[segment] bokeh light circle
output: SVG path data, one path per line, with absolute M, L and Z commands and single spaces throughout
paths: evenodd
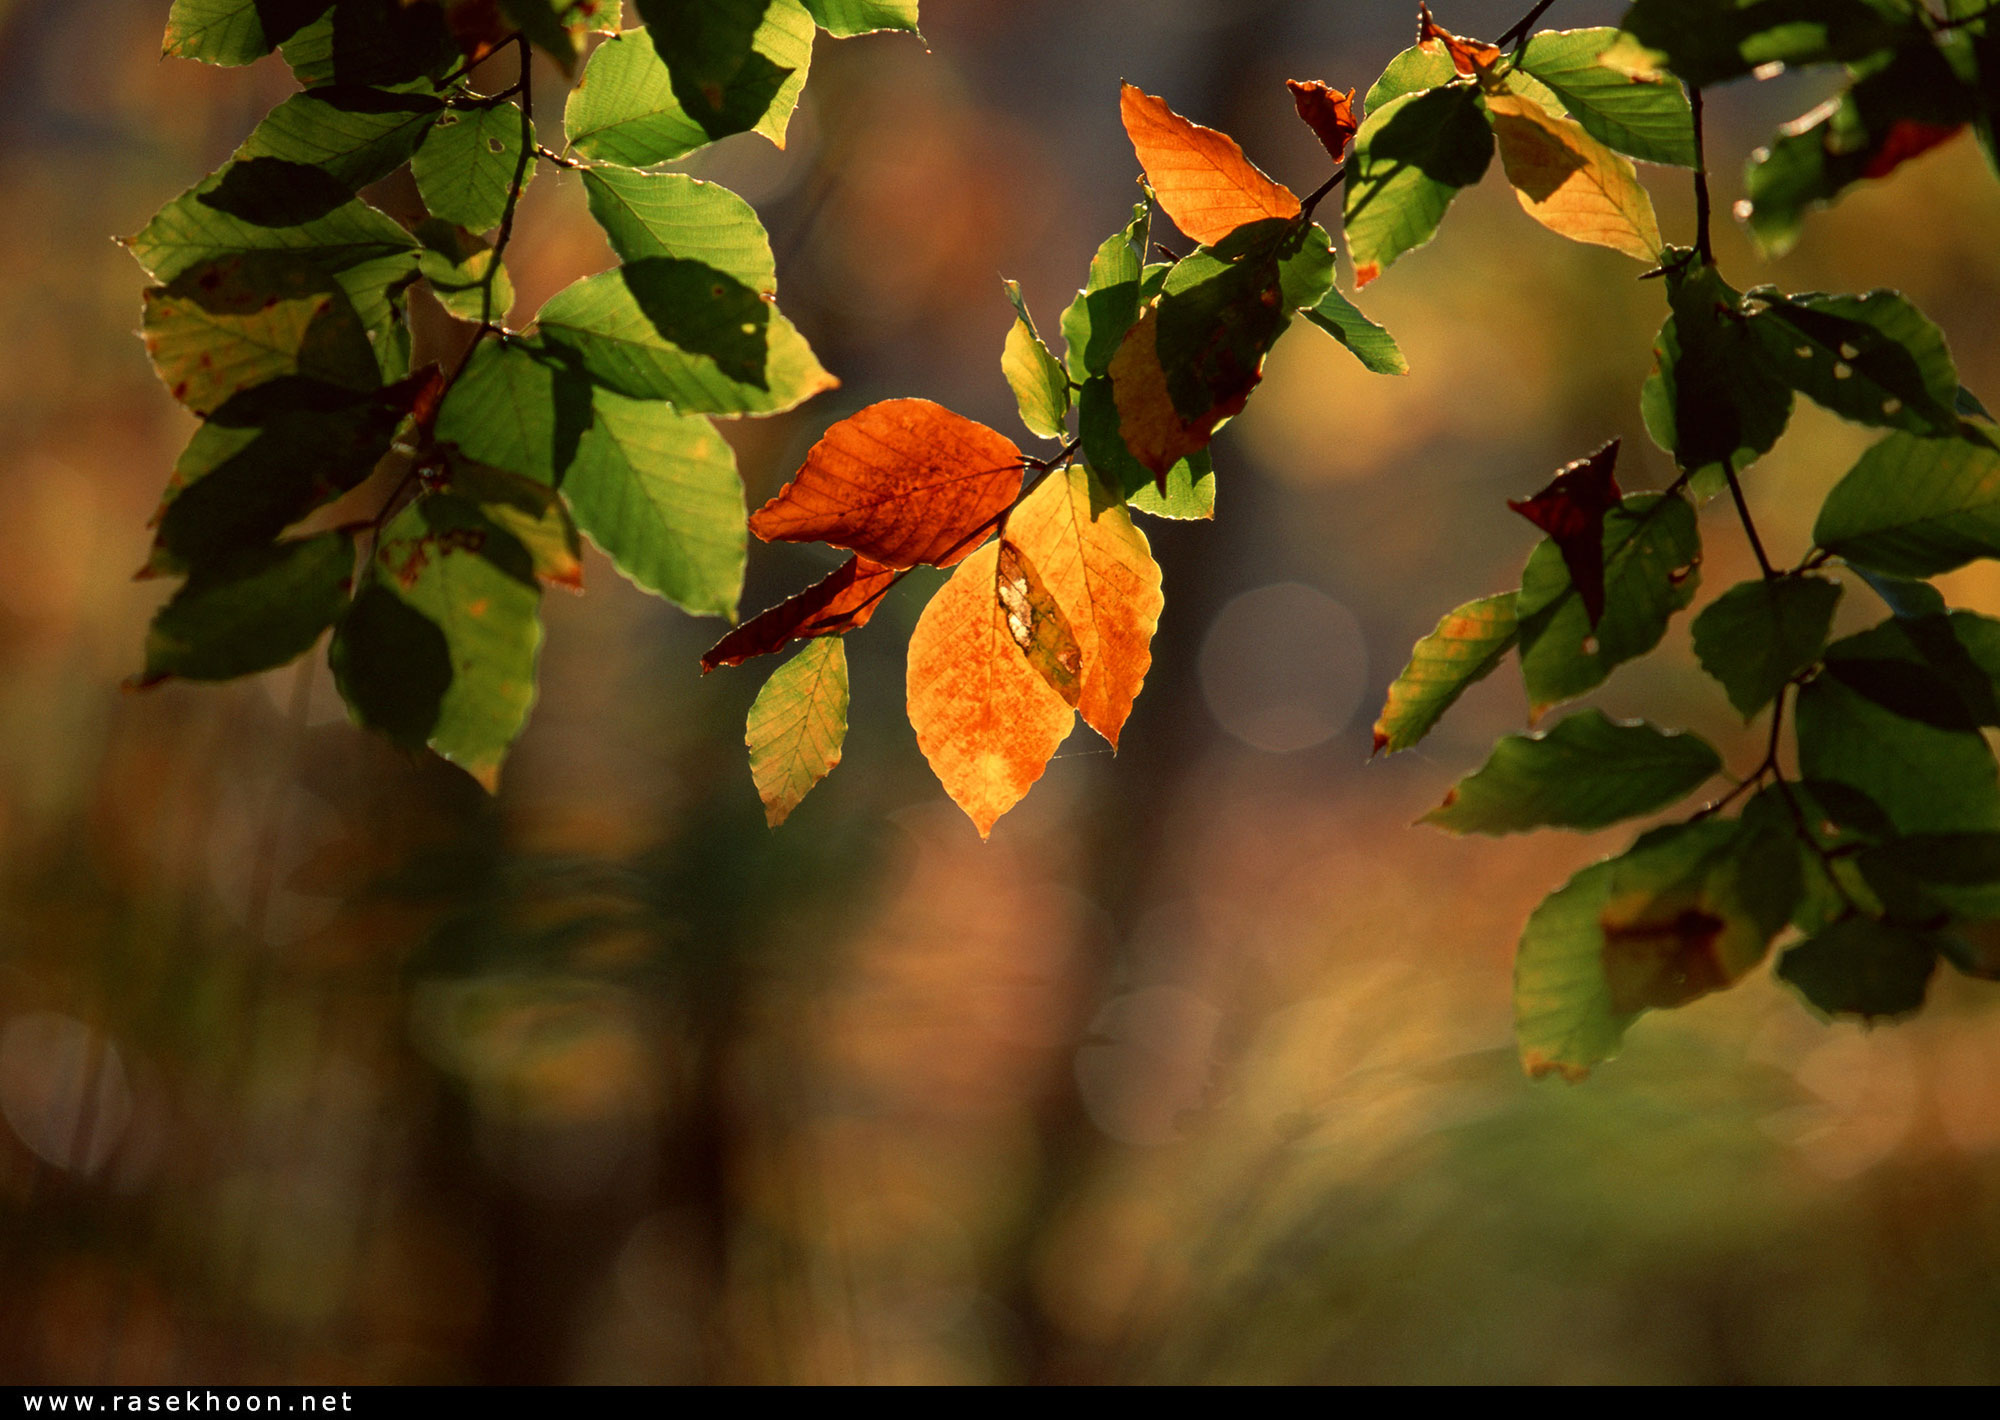
M 1343 730 L 1358 708 L 1368 674 L 1365 642 L 1358 621 L 1348 609 L 1319 590 L 1293 581 L 1246 591 L 1227 604 L 1210 625 L 1201 650 L 1199 670 L 1204 697 L 1212 716 L 1225 731 L 1248 745 L 1272 753 L 1290 753 L 1316 746 Z

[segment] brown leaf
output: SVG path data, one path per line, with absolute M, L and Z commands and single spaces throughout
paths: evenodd
M 1292 94 L 1298 115 L 1315 134 L 1335 162 L 1341 161 L 1349 142 L 1358 130 L 1359 121 L 1354 112 L 1354 89 L 1343 95 L 1320 81 L 1300 81 L 1287 79 L 1286 84 Z
M 865 624 L 880 605 L 884 595 L 897 579 L 897 571 L 855 556 L 819 582 L 731 631 L 701 658 L 702 673 L 779 650 L 790 641 L 843 633 Z
M 1008 614 L 996 595 L 999 543 L 990 541 L 964 560 L 926 607 L 911 637 L 908 656 L 907 709 L 920 747 L 949 795 L 971 818 L 984 839 L 996 821 L 1026 794 L 1071 728 L 1075 712 L 1030 663 L 1008 628 Z
M 749 519 L 750 530 L 766 541 L 825 541 L 885 567 L 906 568 L 922 563 L 948 567 L 966 555 L 995 526 L 1018 492 L 1024 465 L 1018 446 L 1001 434 L 925 399 L 906 398 L 875 403 L 833 426 L 810 451 L 797 476 Z
M 1418 40 L 1420 47 L 1440 42 L 1451 58 L 1457 72 L 1463 76 L 1471 76 L 1489 69 L 1501 58 L 1501 52 L 1496 46 L 1454 35 L 1438 26 L 1427 5 L 1420 2 Z
M 1302 208 L 1297 196 L 1250 164 L 1234 138 L 1191 122 L 1172 111 L 1163 100 L 1126 83 L 1121 91 L 1121 115 L 1127 133 L 1161 208 L 1181 231 L 1201 244 L 1212 245 L 1245 224 L 1263 219 L 1296 217 Z
M 1592 454 L 1561 469 L 1546 487 L 1527 500 L 1508 500 L 1508 506 L 1549 535 L 1556 542 L 1593 627 L 1601 618 L 1604 606 L 1603 524 L 1606 513 L 1620 503 L 1622 496 L 1613 472 L 1621 441 L 1614 439 Z
M 995 592 L 1010 635 L 1034 668 L 1068 705 L 1075 706 L 1080 693 L 1082 657 L 1071 623 L 1030 560 L 1011 538 L 1002 538 L 997 559 Z
M 1081 656 L 1080 691 L 1074 702 L 1083 717 L 1114 749 L 1151 664 L 1150 643 L 1164 605 L 1161 574 L 1145 539 L 1121 501 L 1079 463 L 1049 475 L 1009 517 L 1008 539 L 1029 553 L 1046 587 L 1066 615 Z

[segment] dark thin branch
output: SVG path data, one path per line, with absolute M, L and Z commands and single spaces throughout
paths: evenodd
M 1539 0 L 1528 13 L 1498 37 L 1495 43 L 1496 48 L 1503 48 L 1518 41 L 1524 41 L 1535 23 L 1553 4 L 1555 0 Z
M 1344 165 L 1338 169 L 1323 183 L 1303 200 L 1301 207 L 1300 222 L 1309 221 L 1318 203 L 1343 182 L 1347 171 Z
M 1744 496 L 1731 457 L 1723 461 L 1726 480 L 1747 538 L 1765 580 L 1777 580 L 1782 575 L 1774 567 L 1767 555 Z
M 1688 92 L 1692 113 L 1692 122 L 1696 160 L 1693 176 L 1696 207 L 1696 251 L 1702 264 L 1712 266 L 1714 262 L 1710 237 L 1711 205 L 1704 148 L 1703 107 L 1702 89 L 1689 85 Z
M 537 145 L 535 150 L 536 156 L 560 168 L 569 169 L 580 169 L 587 165 L 556 152 L 544 145 Z
M 1925 10 L 1930 28 L 1937 32 L 1947 31 L 1982 21 L 2000 10 L 2000 5 L 1988 5 L 1975 12 L 1955 17 L 1938 17 Z

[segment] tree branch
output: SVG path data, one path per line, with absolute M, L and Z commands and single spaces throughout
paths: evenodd
M 1744 496 L 1733 463 L 1733 455 L 1724 461 L 1726 480 L 1747 538 L 1760 567 L 1762 575 L 1766 580 L 1778 580 L 1781 575 L 1774 567 L 1767 555 Z
M 1517 41 L 1524 41 L 1535 22 L 1550 8 L 1555 0 L 1539 0 L 1526 14 L 1506 31 L 1501 34 L 1495 42 L 1495 48 L 1502 48 Z
M 1701 262 L 1712 267 L 1714 263 L 1710 236 L 1711 204 L 1705 160 L 1702 89 L 1689 85 L 1688 92 L 1692 113 L 1692 121 L 1696 162 L 1693 174 L 1697 226 L 1695 249 Z

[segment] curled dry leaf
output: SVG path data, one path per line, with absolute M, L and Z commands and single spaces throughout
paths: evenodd
M 1009 634 L 1038 673 L 1071 707 L 1076 705 L 1081 689 L 1082 655 L 1071 624 L 1026 553 L 1011 539 L 1002 539 L 997 558 L 995 594 L 1001 608 Z
M 865 624 L 878 608 L 884 595 L 897 579 L 898 572 L 855 555 L 817 583 L 731 631 L 700 659 L 703 673 L 777 651 L 792 639 L 805 639 L 843 633 Z
M 1508 500 L 1508 506 L 1548 534 L 1556 544 L 1594 628 L 1603 614 L 1605 599 L 1603 528 L 1607 512 L 1620 504 L 1622 496 L 1613 472 L 1621 441 L 1614 439 L 1592 454 L 1563 467 L 1545 488 L 1526 500 Z
M 1292 95 L 1298 116 L 1314 133 L 1335 163 L 1342 160 L 1348 144 L 1360 126 L 1354 105 L 1355 92 L 1352 88 L 1344 95 L 1317 81 L 1301 81 L 1287 79 L 1286 84 Z
M 1486 71 L 1499 61 L 1502 52 L 1493 45 L 1455 35 L 1440 27 L 1425 3 L 1419 3 L 1418 45 L 1427 48 L 1439 43 L 1451 59 L 1458 74 L 1468 77 Z
M 1127 133 L 1161 208 L 1183 233 L 1203 245 L 1213 245 L 1241 226 L 1261 219 L 1296 217 L 1302 208 L 1297 195 L 1256 168 L 1229 135 L 1195 124 L 1172 111 L 1163 100 L 1126 83 L 1121 92 L 1121 113 Z
M 1000 544 L 990 541 L 966 558 L 926 607 L 910 639 L 907 676 L 907 711 L 920 748 L 949 795 L 970 817 L 983 838 L 1040 777 L 1072 725 L 1075 712 L 1030 662 L 1008 627 L 1008 612 L 996 595 Z
M 907 398 L 873 404 L 833 426 L 811 450 L 796 477 L 749 519 L 750 530 L 766 541 L 825 541 L 890 569 L 926 564 L 948 567 L 966 555 L 995 526 L 1018 492 L 1023 470 L 1021 450 L 1004 435 L 927 400 Z

